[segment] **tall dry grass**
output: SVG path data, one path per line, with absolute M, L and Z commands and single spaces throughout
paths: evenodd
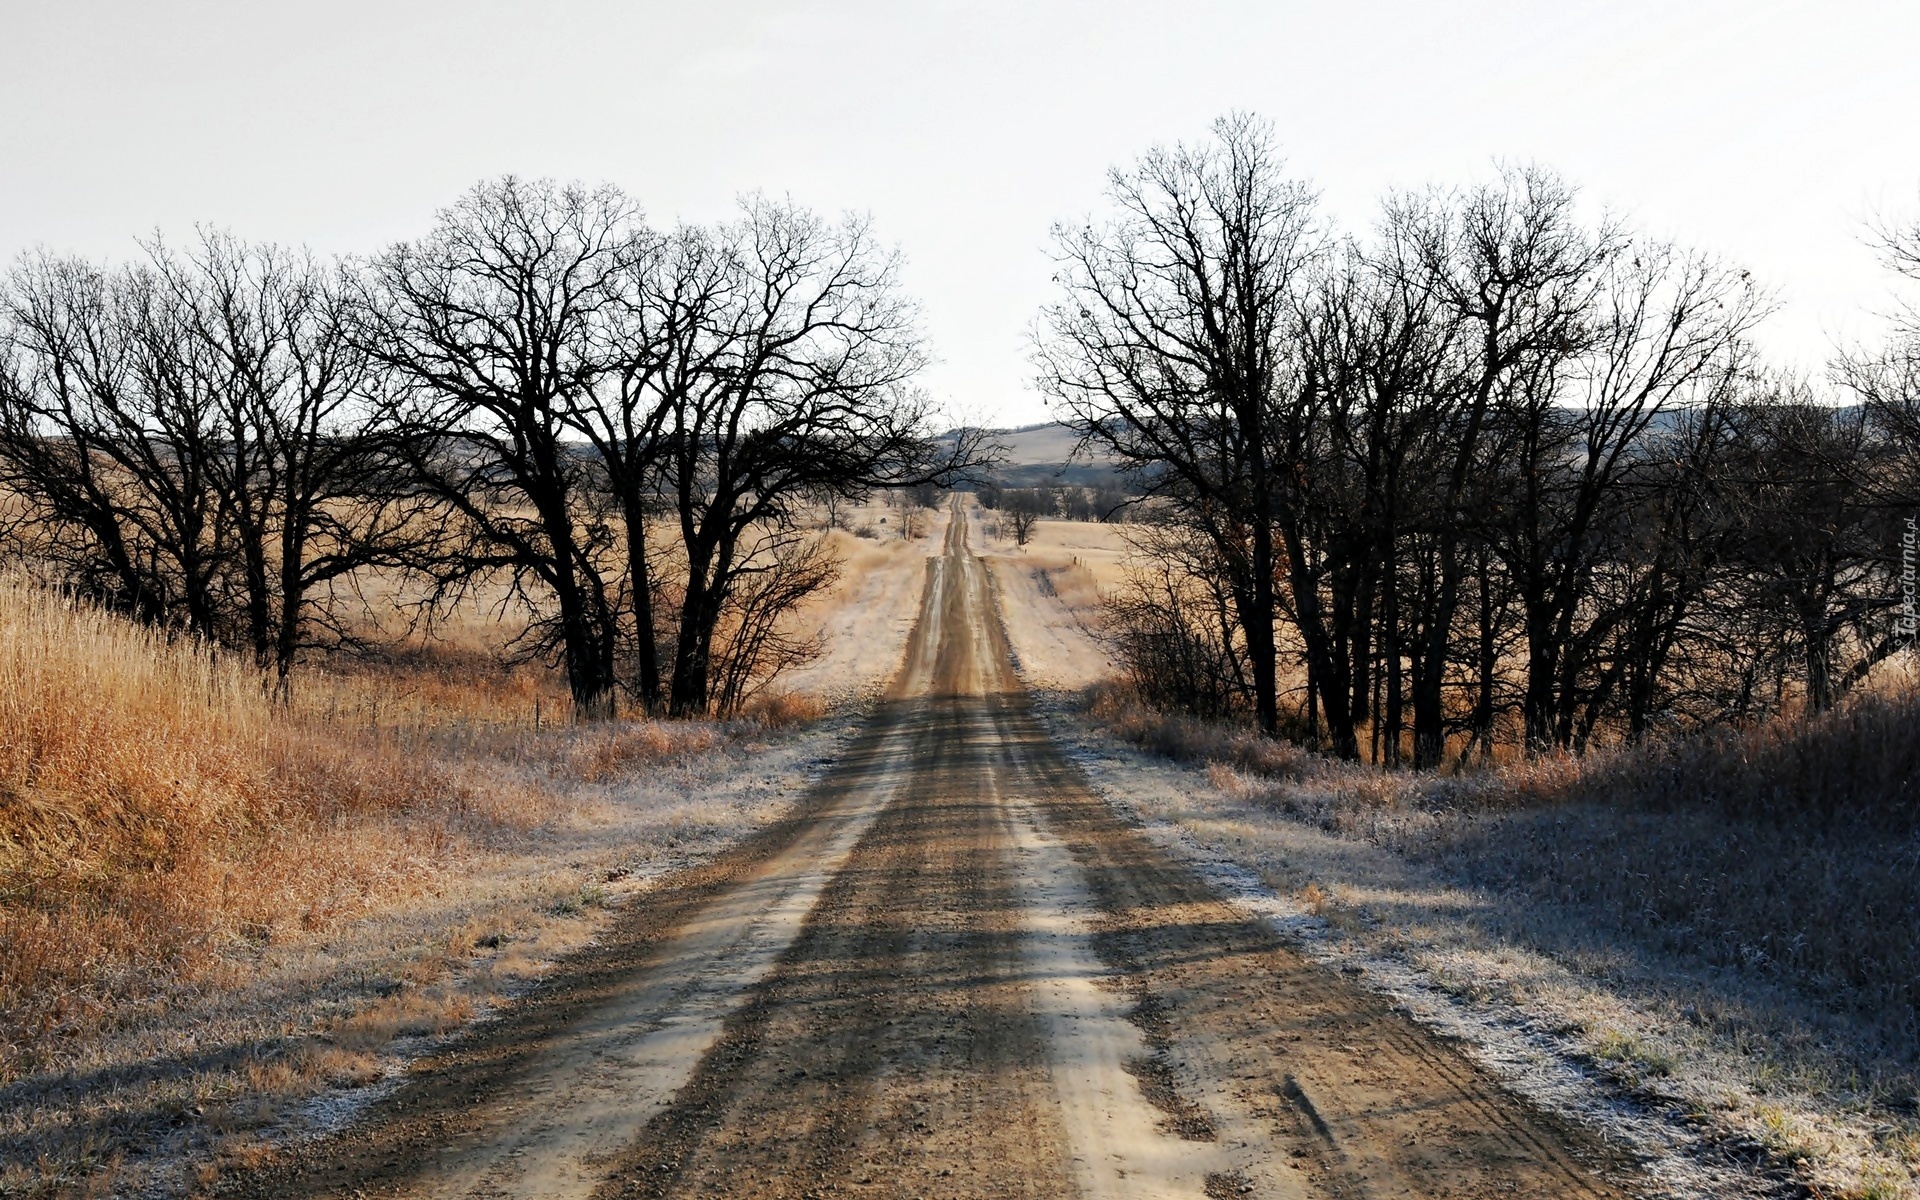
M 704 753 L 738 732 L 806 722 L 820 714 L 810 700 L 774 694 L 734 723 L 631 721 L 595 728 L 572 728 L 566 698 L 549 675 L 497 667 L 485 654 L 416 651 L 297 679 L 291 706 L 275 705 L 262 677 L 241 659 L 155 633 L 14 579 L 0 579 L 0 1084 L 44 1067 L 89 1034 L 167 1007 L 185 994 L 241 980 L 259 949 L 275 941 L 316 934 L 425 890 L 466 857 L 507 845 L 568 812 L 574 784 L 608 783 L 670 756 Z
M 108 1020 L 137 1016 L 142 1007 L 231 967 L 224 949 L 267 940 L 289 924 L 311 929 L 352 912 L 382 892 L 405 886 L 419 863 L 444 851 L 449 819 L 508 820 L 514 815 L 477 780 L 371 740 L 341 739 L 322 726 L 286 722 L 270 703 L 257 672 L 10 579 L 0 582 L 0 1080 L 27 1070 L 61 1041 Z M 381 823 L 381 836 L 346 849 L 345 825 Z

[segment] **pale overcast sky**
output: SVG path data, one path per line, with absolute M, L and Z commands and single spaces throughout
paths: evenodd
M 1019 424 L 1047 415 L 1026 384 L 1025 332 L 1048 291 L 1047 226 L 1096 208 L 1105 170 L 1155 143 L 1199 136 L 1219 113 L 1244 107 L 1273 119 L 1294 171 L 1318 184 L 1333 217 L 1362 230 L 1388 188 L 1484 179 L 1497 158 L 1538 160 L 1650 229 L 1725 253 L 1777 288 L 1784 308 L 1765 335 L 1776 358 L 1817 368 L 1837 337 L 1865 336 L 1891 285 L 1859 238 L 1870 213 L 1920 209 L 1920 3 L 1896 2 L 1361 3 L 916 2 L 756 3 L 334 1 L 327 3 L 0 0 L 0 258 L 33 246 L 119 258 L 149 229 L 185 235 L 196 221 L 331 252 L 366 251 L 426 229 L 436 209 L 478 178 L 505 173 L 618 183 L 662 223 L 722 215 L 743 189 L 786 193 L 821 209 L 864 209 L 903 250 L 940 364 L 926 382 L 959 408 Z

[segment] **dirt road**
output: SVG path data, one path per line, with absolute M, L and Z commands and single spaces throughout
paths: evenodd
M 1517 1101 L 1466 1059 L 1353 983 L 1306 962 L 1115 816 L 1049 742 L 1014 678 L 989 579 L 957 508 L 940 558 L 929 559 L 921 612 L 901 672 L 864 733 L 788 821 L 623 913 L 610 935 L 501 1017 L 431 1060 L 355 1127 L 222 1184 L 232 1195 L 476 1197 L 1596 1197 L 1632 1194 L 1631 1175 L 1589 1139 Z

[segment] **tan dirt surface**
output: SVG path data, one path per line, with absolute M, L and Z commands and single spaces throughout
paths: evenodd
M 354 1127 L 223 1180 L 218 1190 L 234 1196 L 577 1197 L 1609 1197 L 1635 1194 L 1632 1171 L 1590 1137 L 1528 1107 L 1456 1051 L 1356 984 L 1309 962 L 1114 815 L 1045 735 L 1013 675 L 991 581 L 956 505 L 941 557 L 928 559 L 920 615 L 895 682 L 861 738 L 788 820 L 622 912 L 605 938 L 499 1016 L 429 1061 Z

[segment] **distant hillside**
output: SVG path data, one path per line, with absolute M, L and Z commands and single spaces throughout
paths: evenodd
M 1055 421 L 991 431 L 992 440 L 1000 447 L 1000 463 L 991 474 L 1004 487 L 1075 486 L 1097 486 L 1115 481 L 1118 471 L 1111 456 L 1093 447 L 1076 454 L 1079 438 L 1068 426 Z M 1674 409 L 1654 414 L 1648 423 L 1647 435 L 1654 436 L 1671 433 L 1681 419 L 1682 410 Z M 1573 409 L 1565 410 L 1569 422 L 1578 419 Z M 940 440 L 950 440 L 954 435 L 949 433 Z
M 1110 457 L 1091 449 L 1076 456 L 1077 434 L 1059 422 L 1048 422 L 1016 428 L 991 431 L 991 439 L 998 448 L 998 464 L 990 473 L 1003 487 L 1072 486 L 1098 486 L 1115 481 L 1117 472 Z
M 996 432 L 994 439 L 1005 448 L 1007 465 L 1015 467 L 1065 464 L 1071 457 L 1078 441 L 1078 435 L 1065 425 L 1055 421 Z

